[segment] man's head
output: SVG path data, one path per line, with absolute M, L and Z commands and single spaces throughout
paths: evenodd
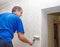
M 23 11 L 21 7 L 17 6 L 14 6 L 12 10 L 12 13 L 14 13 L 18 16 L 20 16 L 18 17 L 22 16 Z

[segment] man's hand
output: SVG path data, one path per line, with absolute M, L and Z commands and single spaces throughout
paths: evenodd
M 18 38 L 22 41 L 26 43 L 27 43 L 32 46 L 34 43 L 33 39 L 32 41 L 31 41 L 26 38 L 23 33 L 18 32 Z
M 31 45 L 31 47 L 34 43 L 34 41 L 29 41 L 29 45 Z

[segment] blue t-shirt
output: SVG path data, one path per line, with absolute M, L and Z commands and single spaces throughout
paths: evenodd
M 23 25 L 21 20 L 17 15 L 12 13 L 7 12 L 5 13 L 0 14 L 0 38 L 5 40 L 9 42 L 12 42 L 12 40 L 14 36 L 15 31 L 17 30 L 17 32 L 25 33 L 24 32 L 24 30 Z

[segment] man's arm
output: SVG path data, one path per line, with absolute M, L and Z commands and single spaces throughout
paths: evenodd
M 24 42 L 29 44 L 30 45 L 34 44 L 33 43 L 33 41 L 28 40 L 24 35 L 23 33 L 18 32 L 18 36 L 19 40 L 20 40 Z

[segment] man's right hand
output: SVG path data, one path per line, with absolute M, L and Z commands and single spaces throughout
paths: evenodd
M 26 43 L 27 43 L 32 46 L 34 43 L 33 39 L 32 41 L 31 41 L 25 37 L 23 33 L 18 32 L 18 38 L 22 41 Z
M 34 43 L 34 41 L 29 41 L 29 45 L 31 45 L 31 47 Z

